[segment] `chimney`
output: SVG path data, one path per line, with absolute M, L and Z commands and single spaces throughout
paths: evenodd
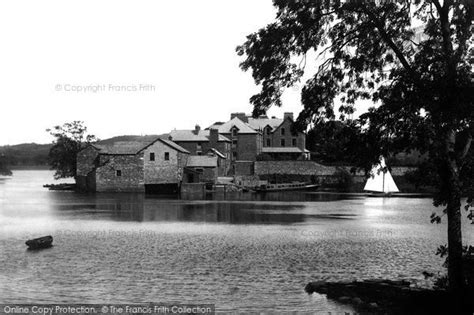
M 246 114 L 242 112 L 237 112 L 239 113 L 231 113 L 231 118 L 230 118 L 231 120 L 236 117 L 238 118 L 242 121 L 246 123 L 248 123 L 248 118 Z
M 193 132 L 195 135 L 198 135 L 200 131 L 200 126 L 197 124 L 196 123 L 195 128 Z
M 284 119 L 289 118 L 293 121 L 293 113 L 291 112 L 285 112 L 284 115 Z
M 209 143 L 211 148 L 216 148 L 218 141 L 218 129 L 211 128 L 209 132 Z

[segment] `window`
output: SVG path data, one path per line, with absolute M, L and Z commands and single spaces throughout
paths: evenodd
M 196 154 L 200 156 L 201 154 L 202 156 L 202 151 L 197 151 Z
M 266 139 L 266 146 L 269 147 L 271 146 L 271 140 L 270 139 Z
M 116 176 L 119 177 L 123 174 L 122 173 L 121 170 L 116 170 Z
M 271 133 L 271 128 L 269 127 L 267 127 L 266 130 L 267 135 L 270 135 Z
M 197 150 L 201 150 L 202 149 L 202 145 L 201 142 L 198 142 L 197 145 Z
M 234 127 L 232 130 L 232 135 L 233 137 L 237 136 L 238 130 L 238 129 Z
M 151 152 L 149 156 L 149 160 L 151 161 L 155 161 L 155 153 Z
M 297 140 L 298 139 L 294 138 L 292 140 L 292 146 L 295 147 L 297 146 Z
M 164 160 L 167 161 L 171 158 L 170 157 L 169 152 L 165 152 L 164 156 Z
M 233 151 L 232 154 L 233 159 L 236 160 L 237 158 L 237 152 L 235 151 Z
M 281 135 L 284 136 L 285 134 L 285 128 L 281 128 Z
M 281 139 L 280 143 L 281 145 L 281 147 L 285 147 L 285 139 Z

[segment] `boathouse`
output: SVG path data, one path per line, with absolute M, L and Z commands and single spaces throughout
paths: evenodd
M 172 141 L 165 139 L 157 138 L 151 141 L 120 141 L 109 145 L 91 144 L 77 154 L 77 172 L 76 181 L 78 188 L 84 191 L 111 192 L 173 192 L 178 191 L 183 177 L 184 168 L 187 163 L 189 152 Z

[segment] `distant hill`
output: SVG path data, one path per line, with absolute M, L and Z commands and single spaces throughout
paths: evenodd
M 24 143 L 24 144 L 0 146 L 0 152 L 6 165 L 11 166 L 44 166 L 48 164 L 48 154 L 52 144 L 44 144 L 28 143 Z
M 16 168 L 26 166 L 24 167 L 33 166 L 48 166 L 48 157 L 49 151 L 53 144 L 24 143 L 22 144 L 0 146 L 0 155 L 3 161 L 7 166 Z M 170 134 L 162 134 L 160 135 L 147 135 L 143 136 L 133 135 L 126 135 L 113 137 L 108 139 L 100 140 L 98 144 L 107 144 L 109 145 L 119 141 L 152 141 L 159 137 L 162 138 L 167 138 Z
M 154 139 L 159 138 L 168 138 L 169 134 L 162 134 L 160 135 L 148 135 L 142 136 L 132 135 L 128 135 L 118 136 L 107 139 L 101 140 L 97 142 L 99 144 L 108 145 L 112 144 L 116 142 L 129 141 L 141 141 L 143 142 L 156 140 Z

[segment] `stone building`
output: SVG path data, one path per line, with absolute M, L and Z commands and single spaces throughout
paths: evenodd
M 184 168 L 189 155 L 188 151 L 170 140 L 158 138 L 152 141 L 117 142 L 111 145 L 104 145 L 96 144 L 90 145 L 77 154 L 77 172 L 76 181 L 78 186 L 81 190 L 103 192 L 107 191 L 122 192 L 153 192 L 174 191 L 178 189 L 183 177 Z
M 219 133 L 231 140 L 231 162 L 234 162 L 238 160 L 251 161 L 255 161 L 257 156 L 261 153 L 262 147 L 262 133 L 248 126 L 246 116 L 242 113 L 233 113 L 231 116 L 231 120 L 225 123 L 220 124 L 216 123 L 207 129 L 217 129 Z
M 218 157 L 210 155 L 190 155 L 188 161 L 184 171 L 185 176 L 183 180 L 186 183 L 202 183 L 213 184 L 217 181 L 218 173 Z
M 231 140 L 219 133 L 218 129 L 213 129 L 201 130 L 200 126 L 196 125 L 194 130 L 174 130 L 170 132 L 169 139 L 176 143 L 180 146 L 189 151 L 191 155 L 206 155 L 210 154 L 214 156 L 218 156 L 219 168 L 219 176 L 226 176 L 230 168 L 231 158 Z
M 269 118 L 265 116 L 257 118 L 248 117 L 248 123 L 252 128 L 261 132 L 263 144 L 262 153 L 268 155 L 274 160 L 305 160 L 309 159 L 309 152 L 306 148 L 306 134 L 301 132 L 294 131 L 292 127 L 294 122 L 293 113 L 286 112 L 282 120 L 275 117 Z
M 305 160 L 309 159 L 309 152 L 306 148 L 306 134 L 301 132 L 295 132 L 292 127 L 294 122 L 292 113 L 285 113 L 283 118 L 262 116 L 258 118 L 253 118 L 243 113 L 232 113 L 230 121 L 223 123 L 215 123 L 207 129 L 217 129 L 219 133 L 230 139 L 232 143 L 231 150 L 231 160 L 235 166 L 235 161 L 256 161 L 258 156 L 263 153 L 273 160 Z

